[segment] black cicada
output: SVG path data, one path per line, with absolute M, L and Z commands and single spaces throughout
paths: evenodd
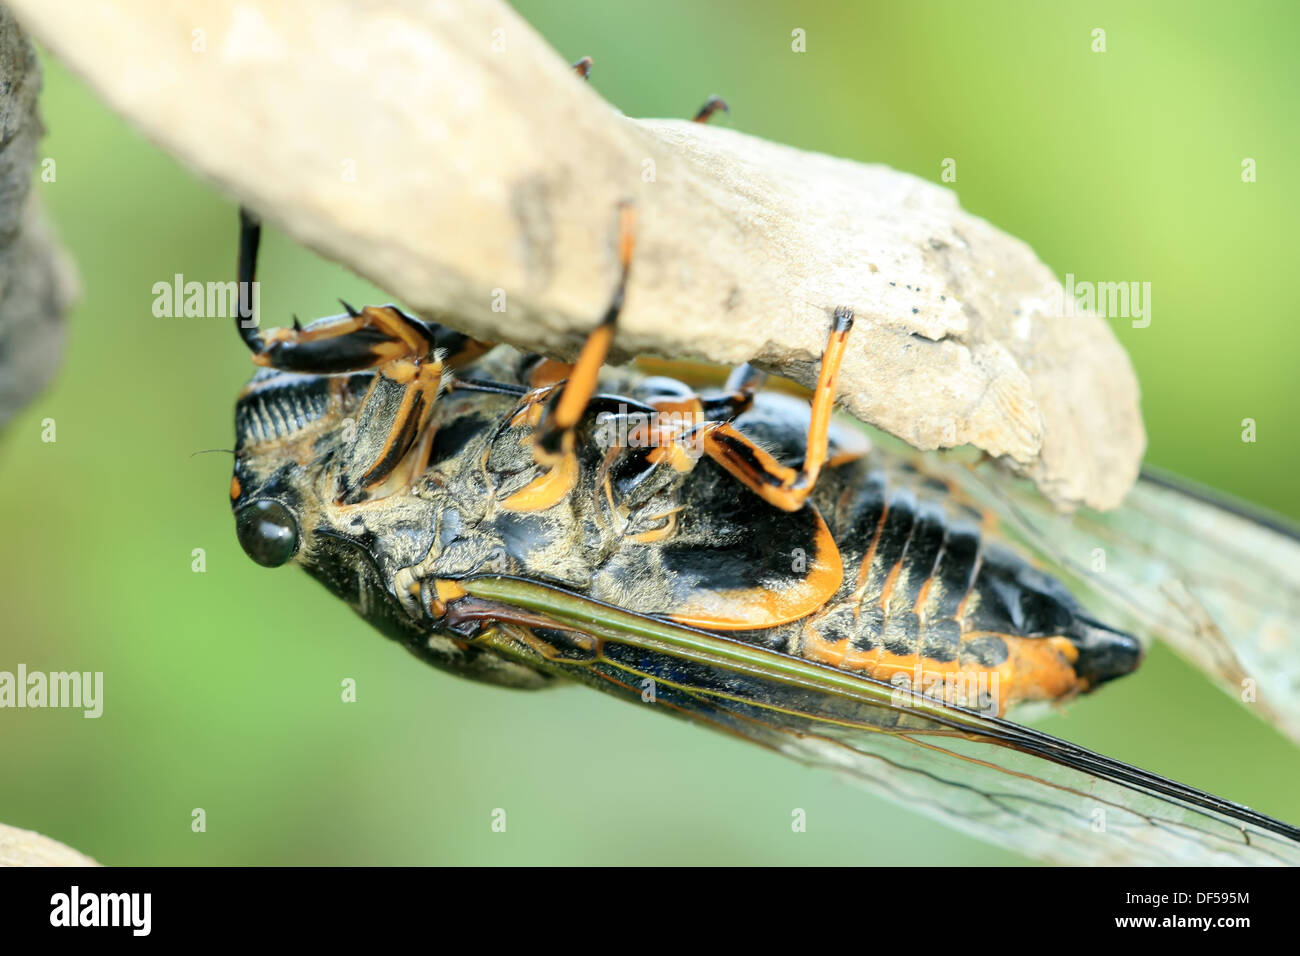
M 860 429 L 831 420 L 835 374 L 853 316 L 831 309 L 819 382 L 810 402 L 761 389 L 762 374 L 742 365 L 719 388 L 698 390 L 673 379 L 602 367 L 614 333 L 633 253 L 633 214 L 624 208 L 617 241 L 620 276 L 606 312 L 572 365 L 483 343 L 386 305 L 263 333 L 245 320 L 239 330 L 261 368 L 237 402 L 237 455 L 231 497 L 240 542 L 252 559 L 269 567 L 295 561 L 387 636 L 439 669 L 519 689 L 576 681 L 742 736 L 803 760 L 844 770 L 893 798 L 1033 856 L 1077 862 L 1300 862 L 1300 831 L 1246 809 L 1007 721 L 1007 708 L 1066 699 L 1135 670 L 1143 649 L 1137 638 L 1089 615 L 1073 595 L 1150 584 L 1151 555 L 1136 569 L 1113 568 L 1100 588 L 1073 561 L 1049 514 L 971 469 L 869 444 Z M 1147 484 L 1126 518 L 1194 538 Z M 245 216 L 240 281 L 252 281 L 259 227 Z M 1189 629 L 1175 621 L 1123 614 L 1124 625 L 1138 632 Z M 1075 536 L 1122 534 L 1096 517 L 1070 524 Z M 1055 577 L 1025 558 L 1034 553 L 1054 561 Z M 1295 544 L 1272 530 L 1272 549 Z M 1198 630 L 1196 646 L 1214 645 Z

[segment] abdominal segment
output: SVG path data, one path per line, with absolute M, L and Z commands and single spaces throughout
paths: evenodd
M 999 714 L 1015 702 L 1065 699 L 1090 687 L 1077 670 L 1080 649 L 1071 638 L 1077 605 L 1062 587 L 1011 553 L 984 545 L 976 521 L 952 517 L 943 504 L 918 498 L 916 491 L 905 483 L 892 487 L 885 472 L 878 470 L 851 476 L 832 499 L 823 498 L 843 555 L 845 581 L 838 595 L 789 635 L 788 649 L 804 658 L 893 683 L 901 689 L 940 697 L 948 703 Z
M 1033 700 L 1060 700 L 1087 689 L 1072 667 L 1078 652 L 1066 637 L 1028 637 L 979 631 L 963 633 L 951 618 L 926 628 L 927 636 L 918 640 L 919 620 L 915 614 L 891 618 L 887 634 L 878 605 L 861 610 L 842 606 L 806 622 L 800 645 L 800 656 L 844 670 L 862 673 L 905 690 L 942 699 L 949 704 L 1002 715 L 1010 704 Z

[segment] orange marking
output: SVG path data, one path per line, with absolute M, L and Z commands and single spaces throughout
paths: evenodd
M 703 417 L 703 408 L 699 395 L 693 395 L 678 399 L 663 398 L 648 403 L 662 415 L 678 414 L 684 420 L 700 421 Z
M 580 419 L 591 397 L 596 391 L 599 371 L 604 362 L 614 335 L 614 325 L 605 323 L 593 331 L 586 340 L 554 411 L 553 420 L 559 428 L 567 429 L 573 427 Z
M 680 509 L 675 510 L 656 517 L 668 519 L 662 527 L 632 535 L 626 536 L 624 540 L 642 544 L 656 543 L 667 538 L 675 531 L 678 519 L 677 513 Z
M 444 361 L 450 368 L 460 368 L 472 362 L 492 349 L 495 344 L 471 338 L 466 343 L 459 351 L 445 356 Z
M 267 333 L 266 340 L 270 343 L 281 341 L 290 341 L 300 344 L 307 343 L 322 339 L 338 337 L 360 330 L 369 324 L 363 316 L 342 316 L 333 320 L 318 324 L 310 330 L 296 330 L 284 327 L 274 329 Z
M 844 670 L 864 673 L 875 679 L 891 684 L 898 675 L 909 675 L 911 687 L 920 694 L 929 684 L 937 688 L 941 683 L 946 696 L 973 687 L 989 693 L 996 703 L 998 716 L 1004 715 L 1009 704 L 1027 701 L 1063 700 L 1088 688 L 1076 674 L 1073 665 L 1078 656 L 1078 649 L 1065 637 L 1034 638 L 997 634 L 1007 644 L 1008 658 L 993 668 L 963 667 L 959 657 L 949 661 L 938 661 L 916 654 L 900 655 L 889 652 L 879 645 L 867 651 L 851 650 L 848 638 L 832 644 L 815 634 L 808 634 L 803 643 L 802 656 Z M 963 643 L 989 632 L 972 632 L 963 636 Z
M 430 344 L 427 338 L 404 320 L 394 307 L 381 307 L 368 306 L 361 309 L 361 317 L 369 324 L 379 328 L 393 338 L 406 345 L 412 355 L 422 356 L 428 349 Z
M 524 396 L 512 417 L 509 424 L 513 427 L 521 425 L 531 429 L 536 429 L 541 420 L 544 410 L 544 401 L 553 392 L 553 387 L 547 387 Z
M 376 327 L 390 337 L 390 341 L 377 343 L 370 347 L 370 360 L 358 368 L 371 367 L 395 359 L 413 356 L 423 356 L 430 344 L 424 335 L 401 318 L 393 307 L 383 308 L 367 306 L 356 316 L 347 315 L 316 323 L 314 327 L 306 330 L 283 327 L 268 330 L 262 337 L 268 349 L 278 344 L 290 344 L 303 345 L 320 340 L 345 336 L 369 327 Z M 252 355 L 253 363 L 263 367 L 273 367 L 269 353 L 263 352 Z
M 815 633 L 806 633 L 801 654 L 807 659 L 843 669 L 843 662 L 849 647 L 849 639 L 845 638 L 837 642 L 828 642 Z
M 749 489 L 769 503 L 785 510 L 795 510 L 789 506 L 791 495 L 787 486 L 793 483 L 798 473 L 776 461 L 766 450 L 754 444 L 740 432 L 728 423 L 706 423 L 698 434 L 702 435 L 705 450 L 713 459 Z M 722 434 L 745 445 L 751 451 L 756 463 L 756 469 L 743 460 L 728 446 L 715 438 L 717 434 Z M 778 485 L 763 481 L 761 475 L 768 475 L 776 479 Z
M 434 582 L 435 590 L 438 600 L 447 603 L 465 596 L 467 592 L 456 582 L 449 579 L 436 579 Z
M 855 586 L 853 598 L 855 605 L 861 600 L 869 581 L 870 568 L 875 556 L 880 538 L 889 512 L 889 501 L 886 494 L 882 499 L 882 510 L 869 547 L 860 564 Z
M 773 627 L 805 617 L 824 605 L 836 592 L 843 582 L 843 564 L 838 548 L 821 514 L 811 509 L 816 520 L 815 547 L 806 576 L 796 583 L 780 590 L 768 590 L 760 587 L 714 591 L 700 590 L 668 617 L 672 620 L 689 625 L 718 630 L 736 630 Z
M 415 362 L 408 359 L 393 361 L 385 365 L 380 371 L 385 377 L 398 384 L 408 384 L 415 379 L 418 373 L 418 369 Z
M 606 462 L 602 469 L 600 490 L 604 495 L 606 506 L 613 515 L 620 516 L 620 509 L 614 502 L 612 487 L 608 471 L 608 461 L 617 451 L 611 448 L 611 452 L 607 455 Z M 602 516 L 598 511 L 596 516 L 603 528 L 606 526 Z
M 435 430 L 427 427 L 428 421 L 427 416 L 417 431 L 417 436 L 404 457 L 381 482 L 372 484 L 367 489 L 372 499 L 405 492 L 427 468 L 432 449 Z
M 847 449 L 827 458 L 824 467 L 834 468 L 862 458 L 867 452 L 861 449 Z
M 237 476 L 232 476 L 230 487 L 230 497 L 232 501 L 238 499 L 241 493 L 241 486 Z
M 888 611 L 889 600 L 895 587 L 901 572 L 903 560 L 901 558 L 891 569 L 883 585 L 879 599 L 879 607 L 883 610 Z
M 568 378 L 572 373 L 573 365 L 548 358 L 545 358 L 532 369 L 529 375 L 529 384 L 535 388 L 558 384 Z
M 455 582 L 445 579 L 436 579 L 434 582 L 435 596 L 431 603 L 431 610 L 434 616 L 440 617 L 446 613 L 448 603 L 464 596 L 466 592 Z M 413 585 L 418 591 L 421 584 L 417 581 Z
M 682 445 L 675 441 L 670 440 L 665 444 L 659 444 L 648 453 L 647 460 L 652 464 L 657 465 L 666 461 L 677 473 L 686 473 L 692 471 L 698 459 L 690 455 Z
M 1012 658 L 1016 661 L 1017 698 L 1029 700 L 1060 700 L 1086 689 L 1086 682 L 1076 676 L 1073 666 L 1078 657 L 1078 649 L 1065 637 L 1011 639 Z
M 620 238 L 619 257 L 621 265 L 625 266 L 629 265 L 634 254 L 635 246 L 635 235 L 636 215 L 634 207 L 629 203 L 624 203 L 620 209 Z
M 925 606 L 937 573 L 932 572 L 930 576 L 924 582 L 920 590 L 913 606 L 913 610 L 918 616 L 920 623 L 924 625 L 926 618 Z M 939 558 L 936 558 L 935 567 L 937 569 L 939 560 L 942 558 L 942 551 Z
M 833 409 L 837 377 L 851 326 L 851 321 L 848 328 L 833 330 L 823 353 L 818 382 L 813 394 L 804 463 L 798 471 L 779 463 L 767 452 L 727 423 L 706 423 L 698 432 L 703 440 L 706 453 L 743 484 L 767 502 L 785 511 L 797 511 L 804 503 L 814 487 L 821 470 L 828 460 L 828 435 Z M 743 456 L 719 436 L 745 447 L 747 455 Z M 844 317 L 837 311 L 835 320 L 838 325 Z
M 361 477 L 360 482 L 365 485 L 376 468 L 382 464 L 403 432 L 407 421 L 414 412 L 417 400 L 424 399 L 416 429 L 414 445 L 423 432 L 431 417 L 441 379 L 442 367 L 440 361 L 423 365 L 416 371 L 414 363 L 410 363 L 409 376 L 404 382 L 401 378 L 408 373 L 403 367 L 409 363 L 399 363 L 395 371 L 398 377 L 390 376 L 387 367 L 380 373 L 401 385 L 406 383 L 407 387 L 388 433 L 370 468 Z
M 570 452 L 563 455 L 557 464 L 547 469 L 527 485 L 511 495 L 501 504 L 504 509 L 514 512 L 530 512 L 548 509 L 569 495 L 577 484 L 579 468 L 576 457 Z
M 827 457 L 827 434 L 832 414 L 838 373 L 848 335 L 848 331 L 837 331 L 832 334 L 823 354 L 818 382 L 814 390 L 806 458 L 802 469 L 808 476 L 808 484 L 812 485 Z

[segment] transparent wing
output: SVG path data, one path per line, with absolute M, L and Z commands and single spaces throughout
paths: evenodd
M 719 707 L 742 721 L 732 728 L 804 762 L 836 769 L 876 793 L 985 840 L 1049 862 L 1096 865 L 1293 865 L 1300 862 L 1300 832 L 1239 806 L 1014 724 L 992 720 L 979 732 L 954 733 L 934 727 L 867 735 L 849 728 L 797 733 L 724 702 Z
M 1014 480 L 988 462 L 973 468 L 957 460 L 912 454 L 903 459 L 923 473 L 942 479 L 981 510 L 997 516 L 996 526 L 985 531 L 989 537 L 1004 539 L 1056 576 L 1102 620 L 1135 633 L 1144 640 L 1161 639 L 1253 711 L 1300 743 L 1300 533 L 1286 522 L 1158 473 L 1145 473 L 1121 507 L 1105 514 L 1086 509 L 1062 516 L 1027 482 Z
M 1043 860 L 1081 864 L 1159 864 L 1163 865 L 1300 864 L 1300 830 L 1240 806 L 1010 722 L 966 711 L 871 680 L 725 637 L 647 618 L 534 582 L 492 576 L 462 582 L 470 594 L 505 621 L 522 609 L 529 619 L 589 637 L 586 655 L 549 659 L 545 663 L 566 676 L 623 696 L 638 697 L 650 681 L 657 707 L 746 738 L 806 762 L 835 769 L 877 793 L 986 840 Z M 511 638 L 509 626 L 488 630 L 497 652 L 534 659 L 535 650 Z

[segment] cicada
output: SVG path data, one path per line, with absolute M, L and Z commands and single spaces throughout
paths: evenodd
M 853 315 L 830 307 L 820 375 L 810 400 L 764 389 L 763 375 L 744 365 L 713 389 L 605 364 L 634 260 L 633 209 L 621 209 L 613 248 L 620 270 L 606 311 L 571 365 L 481 342 L 392 306 L 369 307 L 264 334 L 244 317 L 238 327 L 259 369 L 238 400 L 236 458 L 230 493 L 240 545 L 260 565 L 298 564 L 388 637 L 438 669 L 517 689 L 576 682 L 742 737 L 804 761 L 844 771 L 884 795 L 1034 857 L 1080 863 L 1300 863 L 1300 829 L 1010 721 L 1026 705 L 1062 702 L 1136 670 L 1143 652 L 1140 638 L 1084 607 L 1110 607 L 1135 633 L 1176 632 L 1192 654 L 1230 656 L 1246 645 L 1225 640 L 1214 615 L 1250 638 L 1271 626 L 1264 612 L 1282 599 L 1227 592 L 1213 609 L 1196 602 L 1204 581 L 1165 559 L 1186 541 L 1241 538 L 1237 520 L 1268 540 L 1245 559 L 1266 591 L 1282 556 L 1300 565 L 1292 536 L 1203 503 L 1192 520 L 1168 510 L 1150 482 L 1118 517 L 1073 518 L 1066 533 L 1024 493 L 989 471 L 881 446 L 832 414 L 835 377 Z M 1106 575 L 1089 575 L 1069 542 L 1104 542 L 1116 556 Z M 243 216 L 240 281 L 253 280 L 259 226 Z M 1186 558 L 1213 573 L 1212 542 Z

